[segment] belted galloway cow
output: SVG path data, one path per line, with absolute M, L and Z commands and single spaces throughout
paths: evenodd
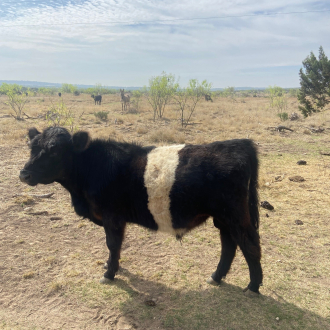
M 119 142 L 113 140 L 91 139 L 87 132 L 81 131 L 72 135 L 63 127 L 49 127 L 41 133 L 35 128 L 31 128 L 28 133 L 30 140 L 31 156 L 20 173 L 20 180 L 31 186 L 58 182 L 70 192 L 73 206 L 78 215 L 89 219 L 98 225 L 104 227 L 107 244 L 110 254 L 101 283 L 109 283 L 114 277 L 119 268 L 120 252 L 126 224 L 135 223 L 156 231 L 162 231 L 173 235 L 180 239 L 189 231 L 205 222 L 209 217 L 213 218 L 214 226 L 220 230 L 222 247 L 220 261 L 216 269 L 207 282 L 213 285 L 219 285 L 230 269 L 237 247 L 241 249 L 249 267 L 250 282 L 245 290 L 250 295 L 259 294 L 259 287 L 262 283 L 261 253 L 258 230 L 259 219 L 257 185 L 258 181 L 258 162 L 256 149 L 254 143 L 247 139 L 223 141 L 202 145 L 176 145 L 156 147 Z

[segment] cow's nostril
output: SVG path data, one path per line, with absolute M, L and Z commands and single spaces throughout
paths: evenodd
M 29 178 L 30 180 L 31 175 L 28 173 L 21 172 L 19 176 L 19 177 L 22 182 L 26 182 Z

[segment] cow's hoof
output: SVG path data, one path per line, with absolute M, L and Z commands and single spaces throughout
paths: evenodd
M 105 263 L 103 267 L 104 269 L 108 269 L 108 263 Z
M 211 276 L 206 282 L 211 285 L 216 286 L 220 286 L 220 283 L 216 282 Z
M 249 290 L 251 289 L 245 288 L 243 291 L 245 296 L 251 298 L 255 298 L 260 297 L 260 293 Z
M 102 284 L 109 284 L 113 283 L 113 280 L 112 280 L 108 278 L 104 277 L 102 278 L 101 278 L 99 282 Z

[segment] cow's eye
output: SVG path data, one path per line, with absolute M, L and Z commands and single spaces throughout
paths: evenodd
M 41 150 L 42 149 L 38 146 L 33 146 L 31 149 L 32 153 L 35 154 L 39 154 Z
M 57 146 L 52 146 L 49 148 L 50 156 L 53 157 L 58 155 L 58 150 L 56 149 L 59 149 L 55 147 Z

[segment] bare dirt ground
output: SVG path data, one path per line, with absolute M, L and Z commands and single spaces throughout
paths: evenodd
M 213 103 L 202 102 L 187 129 L 180 129 L 174 104 L 165 111 L 166 119 L 154 122 L 146 102 L 142 102 L 140 109 L 135 113 L 121 113 L 120 95 L 105 95 L 102 106 L 95 106 L 89 95 L 64 95 L 65 103 L 73 107 L 78 116 L 83 113 L 77 125 L 81 129 L 88 130 L 93 137 L 109 137 L 148 144 L 188 143 L 202 143 L 233 138 L 252 138 L 259 144 L 260 158 L 260 200 L 268 200 L 275 208 L 274 212 L 261 209 L 260 233 L 263 252 L 264 285 L 261 289 L 261 297 L 254 299 L 244 296 L 242 290 L 249 281 L 248 268 L 239 250 L 230 272 L 221 287 L 209 287 L 205 281 L 216 268 L 221 250 L 218 233 L 210 219 L 206 225 L 186 235 L 181 243 L 170 236 L 152 232 L 133 225 L 128 227 L 123 247 L 120 270 L 112 286 L 97 283 L 104 271 L 103 264 L 108 256 L 103 229 L 77 216 L 71 207 L 69 194 L 58 184 L 30 187 L 19 182 L 18 175 L 29 155 L 26 140 L 27 128 L 33 126 L 43 129 L 48 123 L 42 118 L 19 122 L 7 117 L 0 118 L 0 329 L 238 329 L 330 329 L 330 226 L 329 187 L 330 157 L 320 155 L 320 151 L 330 152 L 330 130 L 325 129 L 324 133 L 312 134 L 305 127 L 330 127 L 329 111 L 295 122 L 284 122 L 295 132 L 278 132 L 266 128 L 280 124 L 275 111 L 269 107 L 267 98 L 247 98 L 234 101 L 218 97 Z M 41 96 L 32 97 L 25 112 L 34 117 L 47 111 L 51 102 L 57 102 L 58 98 Z M 93 111 L 109 111 L 107 122 L 96 120 Z M 0 117 L 11 112 L 4 102 L 6 97 L 0 96 Z M 302 175 L 306 181 L 299 183 L 288 180 L 292 175 Z M 297 111 L 297 102 L 290 98 L 288 112 Z M 49 198 L 35 197 L 46 193 L 55 193 Z M 300 166 L 295 163 L 302 158 L 308 165 Z M 295 220 L 300 220 L 304 223 L 298 226 Z

